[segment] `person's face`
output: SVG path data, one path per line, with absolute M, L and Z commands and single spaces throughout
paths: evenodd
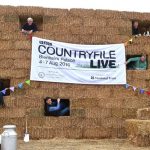
M 51 104 L 52 102 L 53 101 L 49 98 L 46 102 L 47 104 Z
M 146 60 L 145 56 L 141 56 L 140 60 L 143 62 Z
M 133 26 L 135 27 L 133 28 L 138 28 L 138 22 L 136 22 L 138 21 L 134 22 Z
M 32 25 L 33 21 L 31 20 L 29 20 L 28 23 L 30 25 Z

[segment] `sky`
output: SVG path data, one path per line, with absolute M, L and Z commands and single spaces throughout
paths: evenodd
M 150 0 L 0 0 L 0 5 L 4 5 L 21 6 L 37 6 L 51 8 L 66 8 L 68 9 L 73 8 L 77 8 L 94 9 L 107 9 L 111 10 L 128 11 L 146 12 L 150 12 Z

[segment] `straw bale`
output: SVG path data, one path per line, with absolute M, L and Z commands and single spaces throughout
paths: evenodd
M 66 116 L 62 117 L 56 117 L 48 116 L 50 117 L 45 117 L 44 120 L 45 120 L 44 125 L 45 127 L 60 128 L 68 128 L 72 126 L 70 117 Z
M 72 8 L 71 10 L 70 8 L 69 14 L 73 16 L 84 17 L 94 17 L 95 15 L 95 11 L 92 9 L 80 9 Z
M 27 119 L 28 123 L 28 127 L 43 127 L 45 124 L 45 118 L 43 117 L 32 117 L 28 116 Z M 48 127 L 47 125 L 46 127 Z
M 15 7 L 11 6 L 1 6 L 0 10 L 1 8 L 0 15 L 4 15 L 2 16 L 7 15 L 11 15 L 9 16 L 14 15 L 16 14 L 15 9 Z
M 138 98 L 134 98 L 128 97 L 129 98 L 125 98 L 124 101 L 124 108 L 139 108 L 148 107 L 149 105 L 149 99 L 147 98 L 146 100 L 144 97 L 140 98 L 136 97 Z
M 96 138 L 110 138 L 111 136 L 111 130 L 107 128 L 99 126 L 99 127 L 84 128 L 83 129 L 83 138 L 93 138 L 91 139 Z
M 101 119 L 95 118 L 81 118 L 77 117 L 79 118 L 75 117 L 71 117 L 71 127 L 85 128 L 93 126 L 91 127 L 97 127 L 101 125 Z
M 22 78 L 27 77 L 28 73 L 28 71 L 24 69 L 15 69 L 15 71 L 12 67 L 12 69 L 0 69 L 1 74 L 0 75 L 1 78 Z
M 129 20 L 115 19 L 112 20 L 112 19 L 113 18 L 107 20 L 107 26 L 109 27 L 113 27 L 120 28 L 120 27 L 124 28 L 128 28 L 128 29 L 132 28 L 132 22 Z
M 102 118 L 101 121 L 101 126 L 103 127 L 110 128 L 114 128 L 119 129 L 117 128 L 122 128 L 126 125 L 124 125 L 125 121 L 123 118 L 117 118 L 116 116 L 112 116 L 107 118 Z
M 79 99 L 73 99 L 71 105 L 72 108 L 83 108 L 94 107 L 98 106 L 99 100 L 95 98 L 81 98 Z
M 83 109 L 71 109 L 71 116 L 74 117 L 85 117 L 85 110 Z
M 102 19 L 101 17 L 101 19 L 90 17 L 86 18 L 83 18 L 83 24 L 84 26 L 88 26 L 101 27 L 105 27 L 106 25 L 106 19 Z
M 8 22 L 6 23 L 11 22 L 15 22 L 16 24 L 19 20 L 18 15 L 16 14 L 11 15 L 13 14 L 9 15 L 11 14 L 9 14 L 7 14 L 3 16 L 4 22 Z
M 139 44 L 144 46 L 145 45 L 149 45 L 150 39 L 150 38 L 143 36 L 136 38 L 133 39 L 133 44 L 130 45 L 135 45 Z
M 137 118 L 139 119 L 146 120 L 150 120 L 150 107 L 146 108 L 142 108 L 137 110 Z
M 16 98 L 15 100 L 15 97 L 9 96 L 5 96 L 4 98 L 5 104 L 7 107 L 12 107 L 10 108 L 15 107 L 16 107 L 15 102 Z
M 26 16 L 31 17 L 31 15 L 34 16 L 43 16 L 44 12 L 43 14 L 43 8 L 41 7 L 37 7 L 27 6 L 29 7 L 22 6 L 18 6 L 20 7 L 15 7 L 15 10 L 18 15 L 22 16 Z
M 115 35 L 120 33 L 118 28 L 106 27 L 100 27 L 102 28 L 98 27 L 94 27 L 94 29 L 93 34 L 96 35 Z M 90 28 L 91 28 L 91 27 L 90 26 Z
M 21 68 L 30 69 L 31 60 L 27 59 L 16 59 L 14 62 L 14 67 L 17 68 Z
M 68 14 L 68 9 L 59 9 L 51 8 L 48 8 L 44 9 L 44 16 L 67 16 Z
M 6 50 L 6 52 L 3 48 L 3 50 L 0 50 L 0 55 L 2 60 L 3 58 L 7 59 L 5 58 L 12 59 L 16 59 L 29 58 L 30 60 L 31 56 L 31 51 L 21 50 Z
M 4 22 L 3 24 L 3 21 L 0 25 L 0 31 L 4 32 L 5 33 L 10 32 L 14 32 L 19 31 L 19 23 L 17 22 Z
M 31 139 L 46 139 L 53 138 L 55 133 L 54 134 L 54 129 L 52 128 L 48 128 L 44 127 L 46 128 L 40 127 L 30 127 L 28 130 L 30 134 Z
M 94 31 L 94 27 L 90 27 L 86 26 L 88 27 L 76 26 L 71 26 L 70 28 L 70 32 L 71 34 L 80 35 L 92 35 L 95 30 Z
M 123 108 L 123 98 L 120 97 L 120 98 L 115 97 L 117 98 L 112 97 L 114 98 L 104 98 L 98 99 L 98 105 L 96 102 L 96 105 L 102 108 Z
M 0 117 L 5 117 L 12 118 L 19 117 L 23 117 L 25 114 L 25 110 L 22 108 L 8 108 L 4 109 L 0 109 Z
M 52 25 L 60 23 L 58 21 L 59 17 L 57 16 L 44 16 L 44 24 L 51 24 Z
M 11 41 L 1 41 L 0 44 L 0 52 L 2 50 L 6 50 L 13 49 L 13 42 Z
M 82 129 L 80 128 L 74 128 L 70 127 L 72 128 L 63 128 L 59 129 L 61 128 L 57 129 L 59 128 L 54 128 L 55 132 L 55 137 L 64 138 L 69 138 L 78 139 L 82 138 Z
M 109 19 L 110 18 L 114 19 L 115 18 L 117 19 L 122 18 L 126 18 L 124 16 L 124 12 L 117 11 L 105 10 L 101 10 L 97 9 L 95 13 L 95 17 L 98 18 L 104 18 Z
M 80 40 L 80 44 L 90 44 L 88 45 L 93 44 L 106 44 L 106 36 L 104 35 L 81 35 L 79 36 Z
M 63 88 L 62 86 L 59 87 L 59 83 L 45 82 L 40 82 L 40 88 L 43 89 L 48 89 L 52 87 L 55 88 L 60 88 L 60 87 Z
M 28 115 L 32 117 L 42 117 L 44 115 L 44 111 L 43 107 L 39 108 L 41 107 L 37 108 L 39 107 L 32 108 L 34 107 L 30 108 L 27 110 Z
M 12 59 L 1 59 L 0 62 L 1 66 L 0 64 L 0 68 L 11 68 L 14 64 L 14 60 Z
M 116 28 L 118 29 L 118 33 L 121 35 L 128 35 L 128 36 L 132 35 L 132 28 L 131 28 L 119 27 L 121 28 Z
M 91 108 L 89 108 L 85 109 L 85 114 L 87 118 L 106 118 L 111 116 L 111 109 L 105 108 L 101 108 L 97 107 L 93 108 L 95 107 Z
M 31 50 L 31 42 L 29 41 L 15 41 L 14 45 L 15 43 L 15 49 L 21 50 L 19 49 L 26 50 L 24 49 Z
M 116 44 L 120 43 L 124 43 L 129 40 L 129 36 L 123 35 L 113 35 L 115 36 L 106 35 L 106 40 L 108 44 L 114 44 L 118 43 Z
M 41 98 L 49 96 L 52 97 L 58 97 L 59 94 L 57 93 L 59 92 L 58 89 L 52 88 L 52 87 L 48 89 L 26 89 L 26 95 L 28 96 L 32 95 L 33 97 L 37 97 Z M 62 96 L 60 95 L 60 97 L 64 97 Z
M 22 106 L 28 108 L 38 108 L 41 107 L 39 108 L 43 107 L 44 103 L 43 105 L 43 99 L 42 99 L 35 97 L 23 95 L 21 96 L 22 95 L 18 96 L 17 96 L 15 100 L 15 103 L 16 107 L 21 107 Z M 43 112 L 41 112 L 39 113 L 43 114 Z M 33 110 L 34 112 L 34 109 Z
M 148 45 L 138 44 L 131 44 L 127 46 L 126 49 L 126 54 L 129 55 L 139 55 L 137 54 L 141 55 L 144 51 L 145 54 L 149 54 L 149 46 Z
M 144 120 L 132 119 L 128 119 L 130 120 L 126 120 L 126 128 L 128 135 L 128 137 L 129 141 L 137 146 L 149 146 L 150 144 L 150 121 L 148 120 Z
M 64 33 L 64 35 L 60 35 L 56 34 L 56 35 L 51 37 L 52 40 L 64 42 L 77 44 L 81 44 L 82 42 L 80 38 L 80 35 L 73 35 L 69 34 L 65 35 Z
M 111 131 L 112 129 L 111 134 L 112 138 L 122 138 L 120 139 L 125 138 L 127 138 L 127 133 L 124 127 L 122 128 L 112 128 Z

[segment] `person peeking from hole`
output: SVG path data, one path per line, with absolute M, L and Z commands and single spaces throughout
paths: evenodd
M 23 31 L 21 32 L 27 35 L 33 34 L 32 33 L 37 31 L 37 27 L 35 23 L 33 23 L 33 20 L 30 16 L 27 20 L 27 23 L 24 24 L 21 31 Z
M 58 100 L 53 100 L 49 97 L 47 97 L 43 100 L 45 100 L 47 107 L 46 105 L 46 109 L 47 113 L 48 113 L 53 116 L 63 116 L 68 114 L 69 112 L 69 107 L 66 106 L 62 103 L 60 98 L 56 99 Z
M 132 35 L 136 36 L 134 37 L 141 36 L 139 29 L 139 25 L 138 21 L 134 21 L 132 25 Z
M 133 62 L 132 67 L 129 69 L 138 70 L 146 70 L 147 66 L 146 56 L 142 54 L 141 57 L 137 57 L 129 58 L 126 63 L 126 64 L 130 64 L 128 63 Z

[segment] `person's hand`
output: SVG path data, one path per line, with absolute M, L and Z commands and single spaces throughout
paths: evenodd
M 30 29 L 29 34 L 32 34 L 33 31 L 31 30 Z
M 58 97 L 57 102 L 60 103 L 60 98 L 59 99 Z

